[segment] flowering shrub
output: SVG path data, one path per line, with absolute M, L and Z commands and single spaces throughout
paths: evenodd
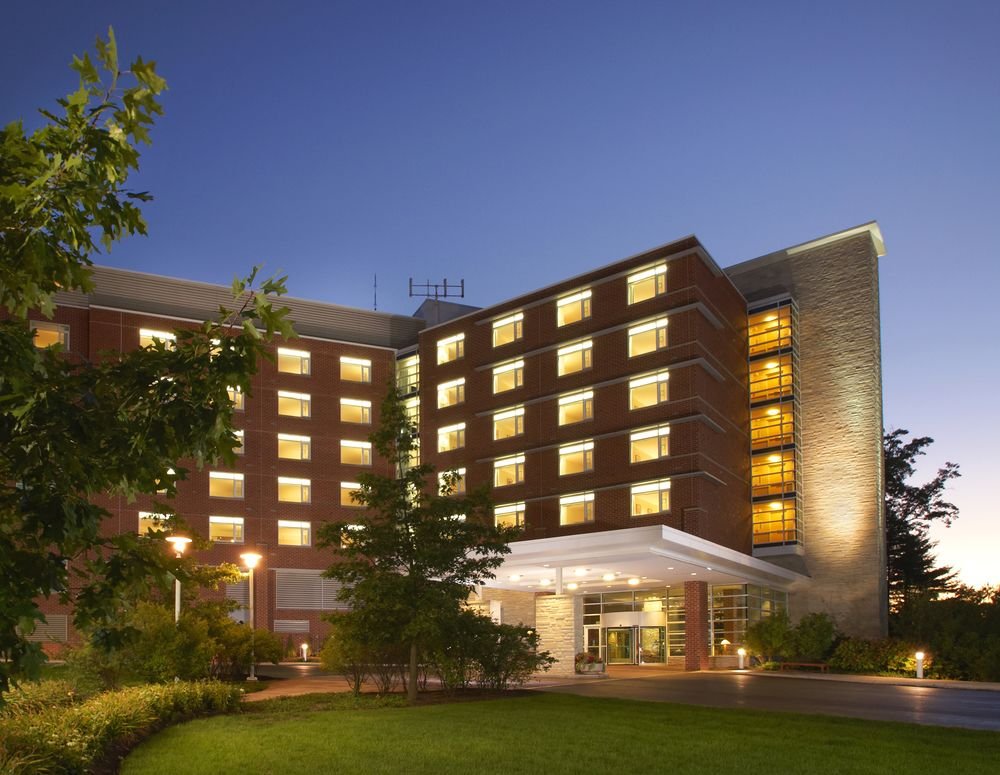
M 600 657 L 589 652 L 580 652 L 575 655 L 575 668 L 577 672 L 582 672 L 588 665 L 602 665 L 603 661 Z

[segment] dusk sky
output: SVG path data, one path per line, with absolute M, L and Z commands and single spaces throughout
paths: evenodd
M 157 198 L 144 209 L 151 236 L 126 240 L 97 263 L 224 284 L 256 263 L 288 275 L 291 295 L 371 308 L 376 274 L 379 310 L 409 314 L 421 300 L 407 298 L 407 279 L 465 281 L 467 304 L 490 304 L 693 233 L 724 266 L 872 220 L 880 224 L 888 251 L 881 264 L 885 424 L 935 438 L 920 473 L 924 480 L 948 459 L 961 465 L 962 476 L 948 492 L 962 514 L 952 529 L 935 529 L 939 557 L 971 584 L 1000 583 L 998 507 L 990 481 L 998 477 L 1000 353 L 996 332 L 1000 231 L 1000 2 L 731 3 L 550 2 L 75 2 L 7 3 L 0 59 L 0 120 L 38 124 L 36 110 L 77 87 L 68 63 L 113 24 L 125 63 L 136 55 L 155 60 L 170 89 L 134 184 Z

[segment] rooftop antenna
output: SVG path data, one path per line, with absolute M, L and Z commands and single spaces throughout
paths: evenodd
M 374 311 L 377 311 L 377 273 L 374 276 Z
M 464 298 L 464 278 L 457 283 L 449 283 L 448 279 L 443 279 L 441 283 L 432 283 L 428 280 L 424 283 L 414 283 L 412 276 L 409 280 L 409 297 L 417 297 L 432 298 L 435 302 L 435 324 L 440 323 L 440 309 L 437 303 L 440 299 L 455 298 Z

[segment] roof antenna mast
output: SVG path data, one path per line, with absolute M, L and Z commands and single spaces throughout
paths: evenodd
M 412 276 L 409 280 L 409 297 L 416 297 L 433 298 L 437 302 L 442 299 L 453 298 L 464 298 L 464 278 L 457 283 L 449 283 L 448 279 L 443 279 L 441 283 L 432 283 L 428 280 L 424 283 L 414 283 Z M 440 322 L 440 310 L 437 303 L 435 308 L 436 324 Z

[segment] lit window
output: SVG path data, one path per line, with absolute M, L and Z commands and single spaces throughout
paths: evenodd
M 279 390 L 277 393 L 278 399 L 278 414 L 284 416 L 308 418 L 311 413 L 311 398 L 310 394 L 299 393 L 288 391 Z
M 245 407 L 245 396 L 241 388 L 237 387 L 228 387 L 227 392 L 234 411 L 243 411 Z
M 462 467 L 448 471 L 439 473 L 439 493 L 446 495 L 464 494 L 466 491 L 466 468 Z
M 560 426 L 593 419 L 593 390 L 587 390 L 561 396 L 558 401 L 559 413 L 559 424 Z
M 244 475 L 240 473 L 214 472 L 209 472 L 209 495 L 213 497 L 232 498 L 244 498 Z
M 33 342 L 35 347 L 40 348 L 44 348 L 59 345 L 65 350 L 69 348 L 69 326 L 48 322 L 31 320 L 29 324 L 30 328 L 34 335 Z
M 405 397 L 416 393 L 419 389 L 420 367 L 420 360 L 418 355 L 414 355 L 409 357 L 397 360 L 396 364 L 395 379 L 397 388 Z
M 158 531 L 166 529 L 167 516 L 163 514 L 151 512 L 140 511 L 138 514 L 138 533 L 140 536 L 145 535 L 151 531 Z
M 437 362 L 439 365 L 457 360 L 464 357 L 464 345 L 465 333 L 460 333 L 453 336 L 437 341 Z
M 760 401 L 787 397 L 792 395 L 792 375 L 793 369 L 792 356 L 788 353 L 749 362 L 749 385 L 750 399 L 752 403 Z
M 164 483 L 161 487 L 161 481 L 157 479 L 157 488 L 156 492 L 159 494 L 163 494 L 167 492 L 167 488 Z M 168 468 L 166 473 L 169 477 L 173 477 L 177 474 L 173 468 Z
M 292 460 L 309 460 L 311 457 L 311 437 L 305 436 L 280 433 L 277 434 L 278 454 L 278 458 Z
M 592 341 L 588 340 L 560 348 L 557 352 L 557 372 L 559 377 L 592 368 Z
M 363 441 L 341 440 L 340 445 L 340 455 L 341 463 L 346 465 L 369 466 L 372 464 L 372 446 L 371 442 Z
M 493 393 L 497 394 L 518 388 L 523 385 L 523 378 L 524 360 L 504 364 L 493 369 Z
M 657 481 L 639 484 L 631 487 L 631 513 L 632 517 L 661 513 L 669 511 L 670 479 L 665 479 Z
M 358 493 L 361 489 L 361 485 L 356 482 L 340 482 L 340 505 L 350 507 L 361 507 L 364 505 L 355 500 L 354 493 Z
M 594 444 L 592 440 L 580 443 L 559 447 L 559 472 L 561 476 L 581 473 L 594 470 L 593 457 Z
M 277 350 L 277 372 L 302 375 L 309 375 L 311 370 L 311 354 L 307 351 L 297 350 L 279 347 Z
M 510 504 L 498 505 L 494 507 L 495 525 L 498 527 L 516 527 L 523 528 L 525 523 L 525 502 L 519 502 Z
M 587 492 L 574 495 L 560 497 L 559 501 L 560 509 L 560 525 L 570 525 L 590 523 L 594 522 L 594 492 Z
M 524 482 L 524 471 L 525 457 L 523 454 L 494 460 L 494 486 L 508 486 Z
M 345 398 L 340 398 L 340 418 L 342 422 L 361 424 L 371 424 L 371 401 Z
M 751 408 L 751 443 L 754 450 L 785 445 L 794 444 L 794 421 L 792 403 L 785 403 L 768 406 Z
M 660 263 L 655 266 L 631 275 L 627 278 L 628 292 L 628 304 L 634 304 L 664 294 L 666 290 L 666 263 Z
M 371 383 L 371 361 L 368 359 L 364 359 L 348 357 L 340 357 L 340 375 L 342 380 L 346 381 L 362 383 Z
M 629 407 L 633 410 L 654 406 L 668 400 L 668 384 L 669 374 L 667 370 L 662 370 L 656 373 L 642 376 L 629 381 Z
M 438 408 L 444 408 L 465 402 L 465 377 L 439 384 L 437 390 L 437 398 Z
M 236 444 L 233 448 L 234 453 L 238 455 L 244 455 L 244 446 L 245 434 L 244 430 L 236 430 L 233 432 L 238 444 Z
M 465 435 L 466 423 L 461 423 L 455 425 L 442 427 L 438 431 L 438 452 L 444 452 L 454 450 L 465 446 Z
M 751 314 L 748 318 L 748 330 L 749 350 L 750 356 L 790 347 L 792 343 L 792 310 L 790 305 L 786 305 L 779 308 Z
M 514 437 L 523 434 L 524 430 L 524 418 L 525 410 L 523 406 L 519 406 L 493 414 L 493 436 L 494 440 L 504 439 Z
M 278 544 L 286 546 L 311 546 L 311 522 L 284 520 L 278 520 Z
M 793 492 L 795 488 L 795 463 L 793 450 L 784 450 L 779 452 L 754 455 L 751 462 L 752 496 L 756 497 L 780 495 Z
M 656 427 L 639 430 L 630 434 L 630 458 L 633 463 L 639 463 L 666 457 L 669 452 L 669 425 L 661 425 Z
M 139 343 L 140 347 L 147 347 L 152 346 L 158 341 L 162 341 L 167 349 L 174 349 L 176 342 L 176 334 L 169 332 L 142 328 L 139 332 Z
M 240 517 L 218 516 L 209 516 L 209 540 L 216 542 L 231 543 L 244 543 L 244 519 Z
M 589 289 L 561 298 L 557 300 L 557 326 L 563 326 L 578 322 L 591 317 L 591 290 Z
M 793 542 L 797 540 L 796 510 L 794 498 L 785 499 L 753 504 L 753 542 L 755 546 L 778 543 Z
M 311 480 L 298 478 L 284 477 L 277 477 L 278 491 L 278 501 L 282 502 L 297 503 L 309 503 L 311 500 Z
M 495 321 L 492 326 L 492 335 L 493 347 L 498 347 L 521 339 L 523 335 L 523 313 L 519 312 Z
M 667 346 L 667 328 L 668 320 L 665 316 L 654 321 L 628 329 L 628 336 L 629 356 L 634 357 L 657 351 Z

